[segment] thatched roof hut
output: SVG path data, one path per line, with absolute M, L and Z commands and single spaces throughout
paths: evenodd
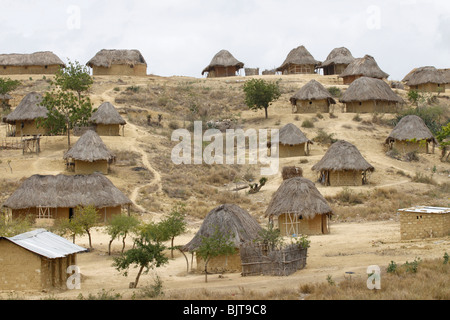
M 376 169 L 371 164 L 367 162 L 356 147 L 352 144 L 343 140 L 333 143 L 322 159 L 312 167 L 312 170 L 320 173 L 319 181 L 324 185 L 339 186 L 357 186 L 367 183 L 367 172 L 372 172 Z
M 29 54 L 20 54 L 16 53 L 8 54 L 0 54 L 0 66 L 37 66 L 54 65 L 58 65 L 64 67 L 65 65 L 63 61 L 56 55 L 52 52 L 48 51 L 44 51 L 42 52 L 37 52 Z
M 291 105 L 296 105 L 298 100 L 302 101 L 321 100 L 326 100 L 330 104 L 336 104 L 335 100 L 328 90 L 319 82 L 313 79 L 306 84 L 290 98 Z
M 442 75 L 444 79 L 445 83 L 446 84 L 450 84 L 450 68 L 445 68 L 447 69 L 439 69 L 439 71 Z
M 131 200 L 121 191 L 113 185 L 113 183 L 103 175 L 98 173 L 88 175 L 34 175 L 24 181 L 20 187 L 9 197 L 3 205 L 4 207 L 17 210 L 22 209 L 43 207 L 48 208 L 75 208 L 78 206 L 87 206 L 92 205 L 98 208 L 114 207 L 132 204 Z
M 284 180 L 278 189 L 273 195 L 265 214 L 271 220 L 278 218 L 278 227 L 283 235 L 302 234 L 322 234 L 329 233 L 328 222 L 328 216 L 333 214 L 332 210 L 313 182 L 305 178 L 298 176 L 291 178 L 287 175 L 288 179 Z
M 128 75 L 145 76 L 147 69 L 147 63 L 140 51 L 135 49 L 131 50 L 103 49 L 97 53 L 94 57 L 89 60 L 86 65 L 92 68 L 94 75 Z
M 307 49 L 303 45 L 298 47 L 291 50 L 282 65 L 275 70 L 279 71 L 285 74 L 302 74 L 306 73 L 311 74 L 315 73 L 315 69 L 321 62 L 315 59 Z
M 289 123 L 279 130 L 279 157 L 283 158 L 285 157 L 289 157 L 304 156 L 309 154 L 309 145 L 314 143 L 305 136 L 305 135 L 295 124 Z
M 203 69 L 202 74 L 208 73 L 208 77 L 218 77 L 231 76 L 235 76 L 238 70 L 244 67 L 244 63 L 237 60 L 229 51 L 225 50 L 221 50 L 214 56 L 210 63 L 207 67 Z
M 5 119 L 8 124 L 13 124 L 17 121 L 28 121 L 35 120 L 39 118 L 47 118 L 47 111 L 46 107 L 40 105 L 43 99 L 42 95 L 36 92 L 31 92 L 25 96 L 19 104 Z
M 351 53 L 347 48 L 343 47 L 339 47 L 332 50 L 323 63 L 318 67 L 324 69 L 324 75 L 328 75 L 339 74 L 343 72 L 347 66 L 355 60 Z
M 352 62 L 348 66 L 339 76 L 344 79 L 344 84 L 349 84 L 360 77 L 368 77 L 380 79 L 387 79 L 390 75 L 382 71 L 373 57 L 369 55 L 366 55 L 362 58 L 357 58 Z
M 211 210 L 205 218 L 200 228 L 197 233 L 191 241 L 183 247 L 183 251 L 193 252 L 200 247 L 203 237 L 209 237 L 213 235 L 217 229 L 224 234 L 232 234 L 232 241 L 237 249 L 242 243 L 256 239 L 262 229 L 256 220 L 245 210 L 234 204 L 223 204 Z
M 379 79 L 367 77 L 362 77 L 352 82 L 340 99 L 341 102 L 346 104 L 346 111 L 358 113 L 367 112 L 395 112 L 399 110 L 399 105 L 404 103 L 404 100 L 393 91 L 389 85 L 384 81 Z
M 362 171 L 374 171 L 374 167 L 364 159 L 359 150 L 352 144 L 344 140 L 340 140 L 332 144 L 322 159 L 316 164 L 312 168 L 312 170 L 317 171 L 321 171 L 325 170 L 332 171 L 357 170 Z
M 99 135 L 119 135 L 119 127 L 126 125 L 127 122 L 125 121 L 114 106 L 109 102 L 103 102 L 98 108 L 92 115 L 88 121 L 96 127 L 96 130 Z
M 425 140 L 437 142 L 430 130 L 426 125 L 422 118 L 418 116 L 414 115 L 407 115 L 400 120 L 396 126 L 389 135 L 388 139 L 393 139 L 402 141 L 414 139 L 419 140 Z
M 115 157 L 114 153 L 109 150 L 100 137 L 95 131 L 91 130 L 87 130 L 78 140 L 68 152 L 66 152 L 63 158 L 66 160 L 69 159 L 79 160 L 89 162 L 93 162 L 101 160 L 110 161 L 114 159 Z
M 407 74 L 402 81 L 412 89 L 427 91 L 433 92 L 434 91 L 438 91 L 438 87 L 445 91 L 445 87 L 446 81 L 444 77 L 444 74 L 433 66 L 426 66 L 424 67 L 416 68 Z

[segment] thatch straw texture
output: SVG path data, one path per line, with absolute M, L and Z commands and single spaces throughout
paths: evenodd
M 23 121 L 34 120 L 40 118 L 47 118 L 47 114 L 48 110 L 43 106 L 40 105 L 42 98 L 40 94 L 35 92 L 31 92 L 25 96 L 19 104 L 6 118 L 6 123 L 13 123 L 17 121 Z
M 284 214 L 293 214 L 300 215 L 307 219 L 313 219 L 318 214 L 332 214 L 332 210 L 325 199 L 320 193 L 312 181 L 302 177 L 295 177 L 283 181 L 279 188 L 273 195 L 265 214 L 266 217 L 277 216 Z
M 357 148 L 352 144 L 343 140 L 333 143 L 324 156 L 317 164 L 312 167 L 312 170 L 317 171 L 335 171 L 352 170 L 373 171 L 374 167 L 366 161 Z
M 314 58 L 308 50 L 307 50 L 303 45 L 291 50 L 282 65 L 275 70 L 278 71 L 282 71 L 292 64 L 299 65 L 319 65 L 321 62 L 315 59 Z
M 345 103 L 349 102 L 374 101 L 386 101 L 391 102 L 404 103 L 404 100 L 394 92 L 386 82 L 380 79 L 373 78 L 367 77 L 361 77 L 352 82 L 347 89 L 340 100 L 341 102 Z
M 37 52 L 30 54 L 19 54 L 15 53 L 11 54 L 0 54 L 0 66 L 41 66 L 58 65 L 64 67 L 65 65 L 63 61 L 57 56 L 52 52 L 46 51 L 44 52 Z
M 321 67 L 325 67 L 333 64 L 337 65 L 338 64 L 348 64 L 352 63 L 355 59 L 347 48 L 343 47 L 339 47 L 341 48 L 337 48 L 333 49 L 327 57 L 325 61 L 319 66 Z
M 388 74 L 381 70 L 373 57 L 369 55 L 366 55 L 362 58 L 357 58 L 352 62 L 348 66 L 340 76 L 340 77 L 355 76 L 363 76 L 381 79 L 389 78 L 389 74 Z
M 86 65 L 90 67 L 96 66 L 109 68 L 112 64 L 119 65 L 147 65 L 146 61 L 142 55 L 139 50 L 129 50 L 103 49 L 96 54 L 93 58 L 88 61 Z
M 296 105 L 296 100 L 327 100 L 331 104 L 335 104 L 336 102 L 332 96 L 326 88 L 322 84 L 317 81 L 313 79 L 305 85 L 295 94 L 290 98 L 291 104 Z
M 437 141 L 423 120 L 423 119 L 418 116 L 414 115 L 408 115 L 401 119 L 393 130 L 388 137 L 386 141 L 387 143 L 394 140 L 403 141 L 414 139 L 418 140 L 418 141 L 422 140 L 431 141 L 437 144 Z
M 130 199 L 114 186 L 110 180 L 98 173 L 90 175 L 77 175 L 73 176 L 61 175 L 53 176 L 35 175 L 25 180 L 22 184 L 6 201 L 2 206 L 12 209 L 21 209 L 41 207 L 54 208 L 74 208 L 80 205 L 83 206 L 93 205 L 98 208 L 115 207 L 132 203 Z
M 291 166 L 287 167 L 283 167 L 282 172 L 282 176 L 283 180 L 286 180 L 295 177 L 302 177 L 303 175 L 303 169 L 299 167 Z
M 287 124 L 287 125 L 280 129 L 279 134 L 279 143 L 283 145 L 297 145 L 307 143 L 312 143 L 298 127 L 291 123 Z
M 90 119 L 91 123 L 108 125 L 115 124 L 124 125 L 127 123 L 126 122 L 120 115 L 113 105 L 109 102 L 104 102 L 106 103 L 101 104 L 98 108 L 92 115 Z
M 410 86 L 423 84 L 430 83 L 442 84 L 446 82 L 443 75 L 439 70 L 432 66 L 424 66 L 426 67 L 414 68 L 411 72 L 407 74 L 403 80 L 406 84 Z
M 439 73 L 440 71 L 442 75 L 446 84 L 450 84 L 450 68 L 446 68 L 448 69 L 439 69 Z
M 225 50 L 221 50 L 215 55 L 208 66 L 202 71 L 202 75 L 207 72 L 209 72 L 215 68 L 216 67 L 236 67 L 236 69 L 240 69 L 244 67 L 244 63 L 237 60 L 229 51 Z
M 109 161 L 115 158 L 115 156 L 107 147 L 103 142 L 99 135 L 95 131 L 91 130 L 87 130 L 78 140 L 74 145 L 69 151 L 64 154 L 64 159 L 71 159 L 84 161 L 88 162 L 92 162 L 101 160 L 105 160 Z
M 245 210 L 234 204 L 223 204 L 210 211 L 204 220 L 199 230 L 192 240 L 182 248 L 185 251 L 194 251 L 201 246 L 203 237 L 211 237 L 216 231 L 216 227 L 221 232 L 225 234 L 230 233 L 232 234 L 232 241 L 237 249 L 242 243 L 256 239 L 262 229 L 256 220 Z

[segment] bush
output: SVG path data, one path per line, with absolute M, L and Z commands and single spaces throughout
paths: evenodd
M 310 120 L 306 120 L 302 123 L 301 127 L 306 128 L 314 128 L 314 123 Z
M 323 129 L 319 129 L 318 134 L 314 139 L 313 137 L 313 141 L 322 144 L 331 144 L 337 141 L 338 140 L 333 138 L 334 134 L 335 133 L 330 134 L 326 133 Z
M 338 88 L 334 86 L 329 88 L 328 87 L 328 91 L 333 97 L 340 98 L 342 96 L 342 92 L 341 89 Z

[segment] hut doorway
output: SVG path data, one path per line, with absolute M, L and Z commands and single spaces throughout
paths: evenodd
M 73 220 L 72 219 L 74 216 L 74 208 L 69 208 L 69 220 Z

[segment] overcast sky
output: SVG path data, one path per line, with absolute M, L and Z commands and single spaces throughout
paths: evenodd
M 218 51 L 225 48 L 247 67 L 259 67 L 261 71 L 280 66 L 291 49 L 304 45 L 316 60 L 324 61 L 331 50 L 337 47 L 347 47 L 356 58 L 368 54 L 373 55 L 381 69 L 391 75 L 389 79 L 400 80 L 414 67 L 433 65 L 438 68 L 450 68 L 450 0 L 409 0 L 385 1 L 343 0 L 339 1 L 259 0 L 149 0 L 84 0 L 80 1 L 50 0 L 0 0 L 2 11 L 0 18 L 0 32 L 1 53 L 30 53 L 38 51 L 52 51 L 64 61 L 78 61 L 84 64 L 101 49 L 139 49 L 148 63 L 148 73 L 163 76 L 181 75 L 202 78 L 201 73 Z

